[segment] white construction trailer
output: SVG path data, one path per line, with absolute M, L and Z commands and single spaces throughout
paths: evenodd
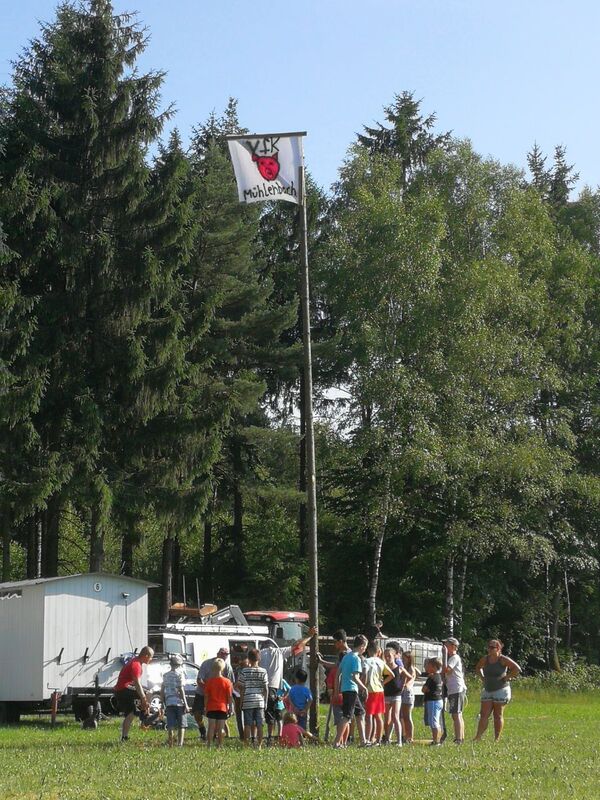
M 123 664 L 122 655 L 138 651 L 148 642 L 148 589 L 156 584 L 124 576 L 96 573 L 87 573 L 68 576 L 0 583 L 0 722 L 18 722 L 20 714 L 50 707 L 53 693 L 59 693 L 61 707 L 85 708 L 92 702 L 110 697 L 119 671 Z

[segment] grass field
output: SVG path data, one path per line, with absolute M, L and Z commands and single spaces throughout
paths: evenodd
M 485 742 L 458 747 L 449 743 L 439 748 L 428 748 L 420 710 L 416 710 L 418 743 L 403 748 L 391 747 L 363 750 L 353 747 L 341 752 L 324 745 L 289 752 L 274 748 L 261 751 L 244 750 L 233 740 L 220 751 L 208 751 L 198 744 L 196 735 L 190 735 L 183 750 L 165 748 L 165 734 L 133 727 L 130 742 L 119 745 L 117 720 L 102 723 L 98 731 L 85 731 L 66 717 L 52 730 L 46 719 L 27 718 L 20 726 L 0 728 L 0 798 L 75 798 L 83 800 L 164 798 L 168 800 L 190 799 L 315 798 L 407 797 L 413 800 L 424 798 L 559 798 L 600 798 L 600 692 L 562 696 L 518 692 L 507 710 L 504 739 L 495 745 L 488 732 Z M 472 738 L 479 704 L 473 700 L 466 711 L 467 737 Z

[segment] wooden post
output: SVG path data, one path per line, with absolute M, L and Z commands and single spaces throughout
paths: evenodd
M 318 547 L 316 488 L 316 475 L 313 406 L 312 356 L 311 349 L 310 306 L 307 220 L 305 170 L 303 164 L 299 169 L 301 240 L 301 294 L 303 341 L 303 369 L 305 420 L 305 434 L 307 534 L 306 550 L 309 570 L 309 625 L 318 626 L 319 603 L 318 598 Z M 313 697 L 310 718 L 310 729 L 313 734 L 318 734 L 319 698 L 318 683 L 317 636 L 310 640 L 310 686 Z
M 61 694 L 58 690 L 54 690 L 51 695 L 51 726 L 55 728 L 59 701 Z

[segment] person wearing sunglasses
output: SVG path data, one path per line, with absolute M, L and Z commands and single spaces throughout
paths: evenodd
M 474 741 L 479 741 L 487 729 L 489 718 L 493 712 L 495 741 L 500 738 L 504 724 L 504 708 L 510 702 L 511 696 L 510 682 L 521 672 L 520 666 L 514 661 L 502 653 L 503 643 L 496 639 L 488 641 L 487 655 L 480 659 L 476 667 L 476 674 L 483 680 L 483 687 L 481 695 L 481 707 L 478 728 Z

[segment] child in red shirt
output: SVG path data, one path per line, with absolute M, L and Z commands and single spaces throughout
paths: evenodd
M 224 659 L 216 658 L 213 665 L 211 676 L 204 684 L 205 710 L 208 721 L 207 744 L 208 748 L 216 737 L 216 746 L 220 747 L 223 740 L 226 720 L 231 713 L 233 686 L 230 680 L 222 676 L 225 665 Z
M 314 739 L 315 737 L 304 729 L 298 723 L 298 719 L 294 713 L 286 712 L 283 718 L 283 725 L 279 739 L 281 746 L 289 748 L 295 748 L 303 746 L 303 738 Z

